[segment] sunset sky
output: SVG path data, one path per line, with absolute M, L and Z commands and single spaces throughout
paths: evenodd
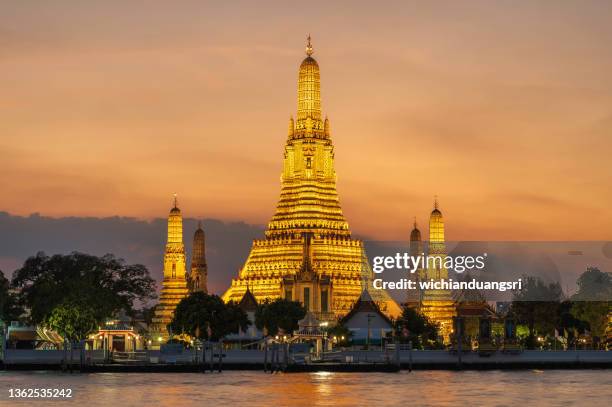
M 295 115 L 297 74 L 309 32 L 321 70 L 323 111 L 330 119 L 341 203 L 352 230 L 359 235 L 380 239 L 401 239 L 408 235 L 414 215 L 423 226 L 437 194 L 447 223 L 449 240 L 612 240 L 612 45 L 612 3 L 604 1 L 470 2 L 351 2 L 55 1 L 9 1 L 0 5 L 0 210 L 16 215 L 77 216 L 129 216 L 146 219 L 166 216 L 176 191 L 185 216 L 265 224 L 273 214 L 279 192 L 283 150 L 290 115 Z

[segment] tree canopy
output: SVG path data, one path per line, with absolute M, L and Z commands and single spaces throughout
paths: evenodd
M 235 302 L 224 303 L 221 298 L 215 295 L 209 295 L 202 292 L 195 292 L 180 301 L 175 310 L 174 316 L 170 326 L 173 333 L 178 335 L 184 334 L 204 340 L 218 340 L 231 333 L 238 333 L 240 329 L 246 330 L 250 324 L 246 314 Z M 209 337 L 209 326 L 211 332 Z
M 574 317 L 587 323 L 593 336 L 599 339 L 604 336 L 608 325 L 608 316 L 612 299 L 612 277 L 611 273 L 602 272 L 597 268 L 589 268 L 577 279 L 578 290 L 571 298 L 572 302 L 571 313 Z
M 612 301 L 612 273 L 600 271 L 598 268 L 593 267 L 589 267 L 577 280 L 578 291 L 571 297 L 572 301 Z
M 65 339 L 72 341 L 77 341 L 87 337 L 87 335 L 93 332 L 97 329 L 97 322 L 92 307 L 77 300 L 70 300 L 55 307 L 46 319 L 45 325 L 57 332 Z
M 558 283 L 551 283 L 547 284 L 539 278 L 528 276 L 523 276 L 523 289 L 514 291 L 511 309 L 511 313 L 519 322 L 527 325 L 529 333 L 526 344 L 528 348 L 532 348 L 536 345 L 535 336 L 536 331 L 546 333 L 553 331 L 559 322 L 560 306 L 563 295 L 562 289 Z
M 266 301 L 258 305 L 255 315 L 255 323 L 258 329 L 266 329 L 269 335 L 276 335 L 281 330 L 289 334 L 298 328 L 298 321 L 304 318 L 306 314 L 306 310 L 299 301 L 291 301 L 284 299 L 277 299 L 273 301 Z
M 67 255 L 58 255 L 48 256 L 40 252 L 25 261 L 22 267 L 14 272 L 12 282 L 14 287 L 20 288 L 20 302 L 29 309 L 29 318 L 32 323 L 49 323 L 54 310 L 60 307 L 53 320 L 57 320 L 60 315 L 63 319 L 80 318 L 91 315 L 97 324 L 101 324 L 121 310 L 131 314 L 136 301 L 144 302 L 155 297 L 155 281 L 151 278 L 147 269 L 142 264 L 129 265 L 109 254 L 101 257 L 75 252 Z M 70 306 L 75 307 L 79 316 L 70 316 L 65 309 Z
M 414 348 L 422 348 L 427 344 L 437 341 L 438 337 L 438 325 L 430 321 L 423 315 L 416 310 L 410 307 L 405 307 L 401 317 L 395 321 L 395 331 L 403 344 L 412 341 Z
M 19 305 L 17 296 L 10 291 L 10 282 L 5 277 L 1 270 L 0 272 L 0 319 L 10 324 L 10 321 L 19 320 L 23 313 L 23 308 Z

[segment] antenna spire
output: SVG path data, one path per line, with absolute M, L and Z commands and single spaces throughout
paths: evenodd
M 434 209 L 437 210 L 439 209 L 438 197 L 436 194 L 434 197 Z
M 307 38 L 307 42 L 306 51 L 307 56 L 310 57 L 313 53 L 314 52 L 313 49 L 311 42 L 311 38 L 310 33 Z
M 173 200 L 174 208 L 177 208 L 177 195 L 175 192 L 173 195 Z

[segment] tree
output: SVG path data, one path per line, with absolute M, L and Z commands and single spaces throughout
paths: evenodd
M 585 272 L 581 274 L 577 281 L 578 291 L 570 298 L 574 301 L 605 301 L 609 302 L 612 298 L 612 273 L 600 271 L 597 267 L 589 267 Z
M 35 324 L 48 322 L 55 308 L 61 306 L 66 307 L 70 304 L 86 304 L 92 312 L 96 325 L 100 325 L 121 310 L 125 310 L 128 314 L 132 314 L 134 302 L 144 302 L 155 297 L 155 281 L 151 278 L 147 269 L 141 265 L 129 265 L 110 254 L 101 257 L 75 252 L 68 255 L 59 255 L 48 256 L 41 252 L 35 256 L 28 258 L 22 267 L 14 272 L 12 282 L 14 286 L 20 289 L 20 300 L 30 311 L 29 321 Z
M 45 321 L 45 325 L 58 333 L 66 340 L 73 342 L 86 338 L 88 334 L 96 331 L 97 327 L 97 323 L 94 311 L 90 305 L 78 300 L 70 300 L 55 307 Z
M 70 343 L 70 368 L 72 369 L 74 343 L 85 338 L 90 333 L 96 330 L 97 323 L 92 306 L 80 300 L 70 299 L 54 308 L 43 323 L 46 326 L 60 334 L 64 339 L 64 343 Z M 67 348 L 64 345 L 64 354 Z
M 395 331 L 402 343 L 408 343 L 410 340 L 415 348 L 423 348 L 425 344 L 437 341 L 438 335 L 438 325 L 428 320 L 429 319 L 411 307 L 405 307 L 401 317 L 395 321 Z
M 573 312 L 574 303 L 570 300 L 566 300 L 561 302 L 559 309 L 559 321 L 558 326 L 560 329 L 560 333 L 567 332 L 567 336 L 573 338 L 575 331 L 583 331 L 588 328 L 588 324 L 581 319 L 576 317 Z
M 258 329 L 267 329 L 268 334 L 274 336 L 282 329 L 286 333 L 290 333 L 298 328 L 298 321 L 304 318 L 306 314 L 306 310 L 300 302 L 283 299 L 277 299 L 274 301 L 266 301 L 258 305 L 255 315 L 255 323 Z
M 10 323 L 10 321 L 19 320 L 23 313 L 23 308 L 19 305 L 17 296 L 10 291 L 10 283 L 4 276 L 1 270 L 0 273 L 0 320 Z
M 204 340 L 218 340 L 227 335 L 233 333 L 238 333 L 240 329 L 246 330 L 250 324 L 247 314 L 237 305 L 233 301 L 226 304 L 217 295 L 209 295 L 202 292 L 195 292 L 180 301 L 175 310 L 174 316 L 170 326 L 172 332 L 179 335 L 184 334 Z M 209 336 L 209 326 L 211 335 Z
M 612 273 L 602 272 L 596 268 L 589 268 L 577 279 L 578 290 L 571 298 L 572 302 L 571 313 L 574 317 L 587 323 L 593 336 L 597 342 L 604 336 L 608 325 L 608 317 L 612 296 Z
M 557 326 L 559 318 L 560 303 L 563 294 L 560 285 L 556 283 L 545 284 L 541 279 L 535 277 L 523 276 L 523 289 L 513 291 L 513 299 L 511 309 L 511 314 L 516 318 L 517 322 L 526 324 L 529 332 L 526 342 L 526 346 L 530 349 L 534 348 L 536 344 L 535 335 L 536 331 L 546 333 L 550 332 Z

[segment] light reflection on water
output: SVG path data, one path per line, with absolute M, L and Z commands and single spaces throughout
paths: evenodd
M 606 405 L 612 397 L 612 370 L 549 370 L 543 371 L 421 371 L 396 373 L 363 373 L 265 374 L 261 372 L 233 372 L 198 374 L 129 373 L 65 374 L 54 372 L 0 372 L 0 405 L 64 404 L 117 407 L 146 405 L 182 406 L 209 405 L 289 406 L 340 406 L 371 405 L 381 406 L 406 404 L 431 406 L 484 405 L 581 405 Z M 8 399 L 8 388 L 72 388 L 74 397 L 69 400 L 28 400 Z

